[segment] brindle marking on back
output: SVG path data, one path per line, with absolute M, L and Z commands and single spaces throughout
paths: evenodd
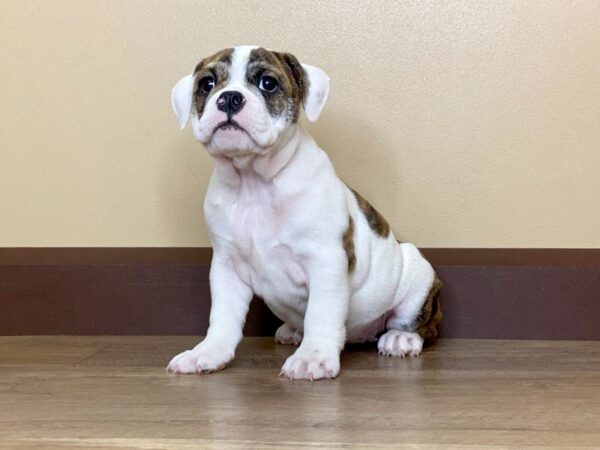
M 426 341 L 433 341 L 437 336 L 438 332 L 436 327 L 443 317 L 439 303 L 439 295 L 443 284 L 435 273 L 432 286 L 419 314 L 411 326 L 405 331 L 413 331 L 417 333 Z
M 204 107 L 209 96 L 220 89 L 228 82 L 229 76 L 229 72 L 232 62 L 233 48 L 227 48 L 216 53 L 200 61 L 196 66 L 194 70 L 195 81 L 194 82 L 194 103 L 198 117 L 202 114 Z M 215 85 L 208 95 L 202 92 L 199 82 L 206 76 L 211 76 L 215 78 Z
M 388 223 L 384 217 L 365 199 L 353 189 L 351 189 L 357 201 L 358 205 L 362 211 L 370 227 L 374 232 L 383 237 L 387 237 L 390 232 L 390 227 Z
M 303 68 L 296 58 L 290 54 L 269 51 L 263 48 L 256 48 L 250 52 L 246 76 L 248 83 L 254 86 L 258 86 L 261 76 L 266 75 L 275 78 L 280 85 L 274 93 L 259 91 L 264 98 L 268 112 L 275 118 L 285 114 L 293 122 L 297 121 L 301 104 L 303 100 L 307 86 L 307 80 Z
M 353 237 L 354 233 L 354 221 L 350 215 L 348 226 L 342 237 L 343 246 L 347 257 L 348 263 L 348 273 L 352 272 L 356 265 L 356 257 Z

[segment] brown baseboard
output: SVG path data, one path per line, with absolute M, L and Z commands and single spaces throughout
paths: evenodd
M 137 335 L 200 335 L 206 332 L 210 302 L 208 279 L 211 251 L 206 248 L 0 248 L 0 335 Z M 440 331 L 441 337 L 452 338 L 558 339 L 600 340 L 600 249 L 422 249 L 444 282 L 441 299 L 444 316 Z M 261 301 L 253 301 L 246 325 L 246 335 L 256 336 L 272 334 L 279 323 Z

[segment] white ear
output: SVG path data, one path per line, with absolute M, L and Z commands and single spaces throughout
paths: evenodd
M 180 79 L 172 89 L 171 96 L 171 102 L 173 110 L 178 118 L 179 124 L 181 129 L 184 129 L 189 120 L 191 112 L 194 80 L 194 75 L 190 74 Z
M 309 121 L 314 122 L 317 120 L 324 106 L 328 96 L 329 90 L 329 78 L 324 71 L 317 67 L 303 63 L 302 66 L 308 79 L 308 91 L 304 100 L 304 107 L 305 113 Z

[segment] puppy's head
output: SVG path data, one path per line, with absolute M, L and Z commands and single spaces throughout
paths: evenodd
M 223 50 L 200 61 L 192 73 L 182 78 L 172 90 L 172 105 L 182 129 L 191 118 L 195 137 L 204 144 L 210 153 L 230 157 L 266 154 L 278 145 L 290 128 L 295 125 L 302 107 L 309 121 L 316 121 L 325 103 L 329 89 L 329 78 L 321 69 L 301 63 L 291 54 L 269 51 L 263 48 L 243 46 Z

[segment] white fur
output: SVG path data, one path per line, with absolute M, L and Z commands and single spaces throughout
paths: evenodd
M 185 128 L 189 120 L 192 104 L 192 96 L 193 92 L 194 76 L 192 73 L 181 78 L 173 88 L 171 94 L 171 105 L 176 115 L 181 129 Z
M 305 113 L 309 121 L 314 122 L 317 120 L 326 102 L 329 93 L 330 79 L 322 69 L 308 64 L 301 64 L 310 81 L 308 89 L 307 97 L 304 102 L 304 107 Z
M 380 354 L 388 356 L 398 356 L 402 357 L 409 356 L 418 356 L 422 350 L 423 340 L 421 336 L 416 333 L 398 330 L 391 328 L 379 338 L 378 345 L 378 349 Z
M 275 334 L 275 342 L 280 344 L 293 345 L 299 345 L 301 342 L 303 337 L 301 332 L 299 330 L 291 328 L 289 324 L 283 323 L 277 330 Z
M 232 359 L 239 341 L 252 294 L 262 297 L 271 310 L 285 322 L 276 335 L 277 341 L 299 344 L 298 350 L 283 364 L 282 373 L 289 378 L 319 379 L 335 377 L 339 372 L 339 356 L 345 342 L 371 340 L 387 329 L 392 329 L 380 339 L 380 351 L 395 355 L 418 354 L 423 341 L 393 329 L 411 323 L 415 319 L 433 282 L 434 271 L 412 244 L 398 244 L 392 232 L 385 238 L 373 233 L 352 193 L 337 176 L 329 158 L 299 124 L 287 124 L 269 116 L 264 103 L 246 84 L 243 76 L 249 46 L 234 51 L 231 81 L 223 89 L 237 89 L 246 96 L 245 113 L 240 120 L 250 130 L 248 139 L 240 133 L 218 141 L 206 131 L 218 113 L 214 104 L 215 93 L 201 118 L 192 117 L 196 137 L 204 143 L 216 164 L 205 199 L 204 212 L 210 232 L 214 253 L 210 276 L 212 303 L 210 326 L 205 339 L 193 349 L 176 356 L 169 364 L 168 369 L 180 373 L 215 371 L 223 367 Z M 315 98 L 304 105 L 308 116 L 316 120 L 327 97 L 329 80 L 319 68 L 306 70 Z M 356 266 L 350 275 L 341 237 L 348 227 L 349 216 L 353 218 Z

